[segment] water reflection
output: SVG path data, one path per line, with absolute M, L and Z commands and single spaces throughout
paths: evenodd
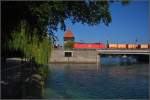
M 136 58 L 129 56 L 126 57 L 122 56 L 105 56 L 107 57 L 102 57 L 101 60 L 101 64 L 104 65 L 119 65 L 123 66 L 130 65 L 138 63 L 137 62 Z
M 132 64 L 124 66 L 120 65 L 110 66 L 111 65 L 102 64 L 98 66 L 96 65 L 98 64 L 50 64 L 49 67 L 51 71 L 51 73 L 46 83 L 46 87 L 44 98 L 59 99 L 66 98 L 73 99 L 112 99 L 121 98 L 125 99 L 128 98 L 133 99 L 137 98 L 140 99 L 144 99 L 148 98 L 148 64 Z

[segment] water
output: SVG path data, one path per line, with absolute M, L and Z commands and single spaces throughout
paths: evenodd
M 49 99 L 148 99 L 148 77 L 149 79 L 148 72 L 148 64 L 138 64 L 133 58 L 133 61 L 129 63 L 128 64 L 128 60 L 122 60 L 122 58 L 103 58 L 101 59 L 101 63 L 100 65 L 92 64 L 51 64 L 50 63 L 49 68 L 51 71 L 46 82 L 46 84 L 44 94 L 44 98 Z

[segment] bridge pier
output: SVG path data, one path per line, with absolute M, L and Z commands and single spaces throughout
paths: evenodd
M 96 62 L 98 66 L 101 62 L 100 61 L 101 56 L 98 54 L 97 53 L 97 57 Z

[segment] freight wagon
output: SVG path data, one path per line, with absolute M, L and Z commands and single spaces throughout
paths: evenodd
M 138 45 L 134 44 L 127 44 L 127 48 L 130 49 L 134 49 L 138 48 Z
M 148 44 L 137 44 L 139 45 L 135 44 L 110 44 L 112 43 L 108 44 L 107 43 L 107 47 L 104 43 L 85 43 L 75 42 L 74 44 L 74 48 L 79 49 L 107 49 L 105 48 L 110 49 L 149 49 L 150 47 L 150 45 Z
M 147 44 L 140 44 L 140 48 L 142 49 L 146 49 L 150 48 L 150 46 Z
M 119 49 L 127 49 L 127 44 L 118 44 L 117 47 Z
M 102 49 L 106 48 L 105 44 L 103 43 L 83 43 L 77 42 L 75 43 L 74 44 L 74 48 L 79 49 Z
M 115 49 L 117 48 L 117 44 L 108 44 L 108 47 L 106 48 Z

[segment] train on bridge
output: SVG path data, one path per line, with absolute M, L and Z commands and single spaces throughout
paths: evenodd
M 85 43 L 75 42 L 73 48 L 78 49 L 149 49 L 150 48 L 150 44 L 111 44 L 97 43 Z
M 71 33 L 71 29 L 67 29 L 67 30 L 64 35 L 64 44 L 68 42 L 68 41 L 72 41 L 74 43 L 73 48 L 78 49 L 149 49 L 150 48 L 150 44 L 118 44 L 106 43 L 108 44 L 102 43 L 87 43 L 75 42 L 75 38 L 72 32 Z

